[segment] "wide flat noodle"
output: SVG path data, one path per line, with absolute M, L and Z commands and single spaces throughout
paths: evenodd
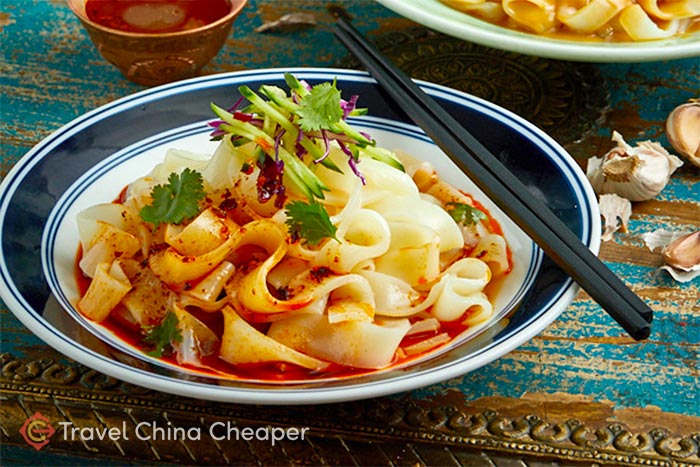
M 110 263 L 101 263 L 97 265 L 93 279 L 86 293 L 79 301 L 77 305 L 80 312 L 89 318 L 95 321 L 100 322 L 107 318 L 110 312 L 115 308 L 131 289 L 131 285 L 128 278 L 117 261 Z
M 322 361 L 295 350 L 281 343 L 262 333 L 249 324 L 236 313 L 232 307 L 228 306 L 222 310 L 224 318 L 224 332 L 221 342 L 220 357 L 225 361 L 232 364 L 243 364 L 273 362 L 283 362 L 292 363 L 311 370 L 321 370 L 327 367 L 328 363 Z
M 335 237 L 340 241 L 328 241 L 315 256 L 312 262 L 313 266 L 325 266 L 337 273 L 348 273 L 352 271 L 361 263 L 369 259 L 377 258 L 388 251 L 391 240 L 391 233 L 387 222 L 384 217 L 372 210 L 366 209 L 360 209 L 341 217 Z
M 128 311 L 133 321 L 142 326 L 152 325 L 159 322 L 166 313 L 175 293 L 164 284 L 153 272 L 150 268 L 142 264 L 136 264 L 131 281 L 133 287 L 123 299 L 121 303 Z
M 240 227 L 226 217 L 219 217 L 221 231 L 225 236 L 225 240 L 221 244 L 209 245 L 215 248 L 198 255 L 184 255 L 180 253 L 172 246 L 156 252 L 148 257 L 148 264 L 151 269 L 161 281 L 176 289 L 184 287 L 186 282 L 201 278 L 213 270 L 226 259 L 237 243 L 241 235 Z
M 95 222 L 97 229 L 91 244 L 87 250 L 86 249 L 79 263 L 80 270 L 88 277 L 94 277 L 96 269 L 100 263 L 110 263 L 118 258 L 130 258 L 140 250 L 140 243 L 138 238 L 126 231 L 115 227 L 99 220 Z
M 431 228 L 439 235 L 440 241 L 439 248 L 441 252 L 456 248 L 461 248 L 464 244 L 462 235 L 458 226 L 446 211 L 435 204 L 418 197 L 414 198 L 409 196 L 396 196 L 390 198 L 386 198 L 373 204 L 369 207 L 380 213 L 388 222 L 401 222 L 416 223 Z
M 386 321 L 381 324 L 359 321 L 346 321 L 332 325 L 323 315 L 307 314 L 299 314 L 273 323 L 268 333 L 270 337 L 289 346 L 314 357 L 350 367 L 379 369 L 387 366 L 393 361 L 397 347 L 411 326 L 407 319 Z
M 411 178 L 407 174 L 379 161 L 369 158 L 364 158 L 359 166 L 362 171 L 365 180 L 365 184 L 361 186 L 361 205 L 365 206 L 378 200 L 392 196 L 418 196 L 418 190 Z M 349 169 L 344 169 L 342 173 L 323 167 L 319 167 L 316 174 L 329 188 L 323 202 L 331 206 L 344 207 L 351 203 L 349 199 L 360 181 Z M 341 150 L 332 145 L 329 159 L 335 164 L 341 167 L 347 165 L 344 161 L 348 158 Z
M 538 33 L 542 33 L 548 31 L 554 26 L 556 17 L 555 11 L 556 7 L 556 2 L 552 0 L 503 0 L 502 4 L 504 10 L 508 17 L 525 29 Z
M 378 305 L 377 314 L 393 317 L 408 317 L 424 311 L 429 311 L 437 320 L 449 322 L 457 320 L 462 317 L 469 308 L 476 307 L 483 311 L 482 317 L 489 317 L 493 315 L 493 307 L 483 291 L 491 279 L 491 271 L 482 261 L 472 258 L 465 258 L 456 262 L 446 270 L 440 276 L 430 288 L 426 297 L 422 297 L 420 293 L 404 281 L 374 272 L 362 272 L 374 291 Z M 483 321 L 480 317 L 479 322 Z
M 488 21 L 497 22 L 502 21 L 506 15 L 503 9 L 502 2 L 478 0 L 442 0 L 443 3 L 457 10 L 464 12 L 473 14 Z
M 649 16 L 661 20 L 669 21 L 678 19 L 689 18 L 700 15 L 700 2 L 696 0 L 637 0 L 637 2 Z
M 665 29 L 663 29 L 653 21 L 640 5 L 632 5 L 624 9 L 620 15 L 619 22 L 623 29 L 636 41 L 655 40 L 671 37 L 676 34 L 680 26 L 680 22 L 676 20 L 668 22 Z
M 81 244 L 83 251 L 89 250 L 103 229 L 102 224 L 108 224 L 117 229 L 122 230 L 138 238 L 141 221 L 137 213 L 122 204 L 114 203 L 102 203 L 90 207 L 79 212 L 76 218 Z
M 178 363 L 201 367 L 205 366 L 200 358 L 214 354 L 219 343 L 219 338 L 204 324 L 198 319 L 190 313 L 179 303 L 173 303 L 170 308 L 177 318 L 181 339 L 173 344 L 175 349 Z
M 558 17 L 559 20 L 573 30 L 582 33 L 591 33 L 603 27 L 628 5 L 630 0 L 592 0 L 592 1 L 574 12 L 570 12 L 567 10 L 560 10 Z
M 510 267 L 510 262 L 508 258 L 508 248 L 505 240 L 502 235 L 490 234 L 481 235 L 478 243 L 474 249 L 470 254 L 470 257 L 477 258 L 488 265 L 492 274 L 499 275 L 507 272 Z
M 231 234 L 229 228 L 234 227 L 232 224 L 224 222 L 221 215 L 216 212 L 213 208 L 208 208 L 201 213 L 191 222 L 185 226 L 167 224 L 164 234 L 164 241 L 173 248 L 180 254 L 186 256 L 195 256 L 202 255 L 221 245 L 228 239 Z

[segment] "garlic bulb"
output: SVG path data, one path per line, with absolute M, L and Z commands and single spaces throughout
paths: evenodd
M 691 99 L 690 101 L 675 108 L 669 115 L 666 121 L 666 134 L 670 143 L 676 151 L 694 165 L 700 166 L 700 99 Z
M 643 141 L 633 147 L 627 144 L 618 131 L 613 131 L 612 139 L 618 145 L 601 158 L 593 157 L 588 160 L 587 169 L 587 176 L 597 194 L 616 194 L 631 201 L 640 201 L 652 199 L 660 193 L 667 184 L 671 176 L 683 163 L 678 157 L 670 154 L 659 143 L 651 141 Z

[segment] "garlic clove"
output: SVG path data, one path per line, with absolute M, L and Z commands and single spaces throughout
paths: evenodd
M 618 144 L 601 158 L 593 157 L 588 160 L 587 169 L 587 177 L 597 194 L 616 194 L 631 201 L 642 201 L 651 199 L 658 195 L 667 184 L 671 176 L 683 163 L 679 158 L 671 154 L 657 142 L 651 141 L 643 141 L 634 146 L 627 144 L 620 133 L 613 131 L 612 140 Z
M 604 230 L 602 236 L 602 241 L 607 241 L 612 240 L 614 233 L 619 230 L 626 232 L 628 231 L 627 226 L 632 211 L 630 201 L 615 194 L 605 194 L 600 196 L 599 201 L 599 207 L 601 215 L 604 219 Z
M 700 166 L 700 99 L 692 99 L 688 102 L 677 106 L 669 115 L 667 119 L 665 128 L 667 137 L 673 148 L 682 156 L 696 166 Z
M 684 258 L 680 262 L 687 270 L 667 263 L 659 268 L 665 271 L 677 281 L 682 282 L 688 282 L 693 280 L 700 275 L 700 262 L 697 262 L 697 250 L 698 232 L 671 231 L 663 229 L 659 229 L 654 231 L 643 234 L 642 238 L 651 252 L 661 248 L 664 261 L 670 261 L 675 264 L 678 264 L 677 258 Z
M 696 231 L 679 237 L 674 240 L 664 247 L 662 253 L 665 261 L 669 266 L 686 271 L 691 271 L 700 268 L 700 231 Z

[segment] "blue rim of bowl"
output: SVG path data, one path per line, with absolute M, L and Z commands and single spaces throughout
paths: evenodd
M 211 400 L 245 403 L 288 404 L 329 403 L 387 395 L 434 384 L 479 368 L 512 350 L 536 335 L 560 315 L 576 295 L 578 287 L 567 277 L 535 315 L 518 323 L 496 342 L 492 342 L 463 358 L 443 363 L 436 369 L 430 365 L 407 372 L 387 373 L 384 379 L 348 385 L 344 384 L 317 387 L 275 388 L 251 386 L 213 386 L 186 380 L 175 380 L 170 376 L 143 370 L 110 358 L 74 342 L 44 320 L 17 288 L 4 256 L 0 260 L 0 289 L 7 305 L 23 324 L 51 346 L 77 361 L 118 379 L 165 392 Z M 32 149 L 12 168 L 0 187 L 0 219 L 5 219 L 13 197 L 34 167 L 62 143 L 101 119 L 162 99 L 200 89 L 236 85 L 251 79 L 258 82 L 281 78 L 283 73 L 290 72 L 303 79 L 337 80 L 376 85 L 368 73 L 343 69 L 286 68 L 228 73 L 195 78 L 153 88 L 125 97 L 91 111 L 63 126 Z M 581 240 L 596 253 L 600 243 L 600 221 L 594 194 L 578 166 L 555 141 L 526 121 L 508 111 L 473 96 L 432 83 L 418 82 L 429 94 L 507 121 L 510 127 L 537 141 L 563 176 L 579 203 L 578 212 L 581 217 Z M 5 245 L 5 229 L 0 231 L 0 248 Z M 440 358 L 450 358 L 448 353 Z

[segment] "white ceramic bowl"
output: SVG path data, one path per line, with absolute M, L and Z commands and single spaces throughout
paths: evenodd
M 590 42 L 554 39 L 516 31 L 495 25 L 458 11 L 445 5 L 438 0 L 376 0 L 381 4 L 401 15 L 441 33 L 472 42 L 498 49 L 525 54 L 564 60 L 594 62 L 641 62 L 676 59 L 700 56 L 700 32 L 666 40 L 617 43 Z
M 67 356 L 115 378 L 157 390 L 204 399 L 257 404 L 297 404 L 333 402 L 386 395 L 432 384 L 478 369 L 532 338 L 560 315 L 577 293 L 577 286 L 475 188 L 472 184 L 420 130 L 407 121 L 407 117 L 385 100 L 379 86 L 366 73 L 339 69 L 271 69 L 207 76 L 149 89 L 106 105 L 72 121 L 41 142 L 19 161 L 0 186 L 0 292 L 11 311 L 36 335 Z M 407 149 L 418 157 L 430 158 L 448 180 L 483 200 L 502 223 L 519 267 L 498 297 L 499 318 L 476 334 L 405 368 L 394 368 L 353 377 L 278 384 L 269 381 L 231 380 L 182 369 L 151 358 L 107 330 L 84 319 L 72 306 L 76 296 L 75 259 L 78 243 L 75 215 L 82 207 L 114 199 L 123 187 L 161 161 L 167 147 L 203 148 L 209 143 L 207 122 L 214 119 L 208 104 L 212 101 L 224 106 L 236 100 L 238 85 L 246 84 L 254 88 L 264 83 L 284 86 L 283 73 L 288 71 L 313 84 L 336 79 L 345 96 L 360 95 L 360 104 L 369 106 L 370 116 L 354 122 L 377 137 L 382 145 Z M 540 201 L 547 204 L 591 250 L 597 252 L 600 240 L 600 219 L 595 195 L 579 166 L 557 143 L 529 122 L 491 103 L 442 86 L 422 82 L 421 86 L 507 163 Z

